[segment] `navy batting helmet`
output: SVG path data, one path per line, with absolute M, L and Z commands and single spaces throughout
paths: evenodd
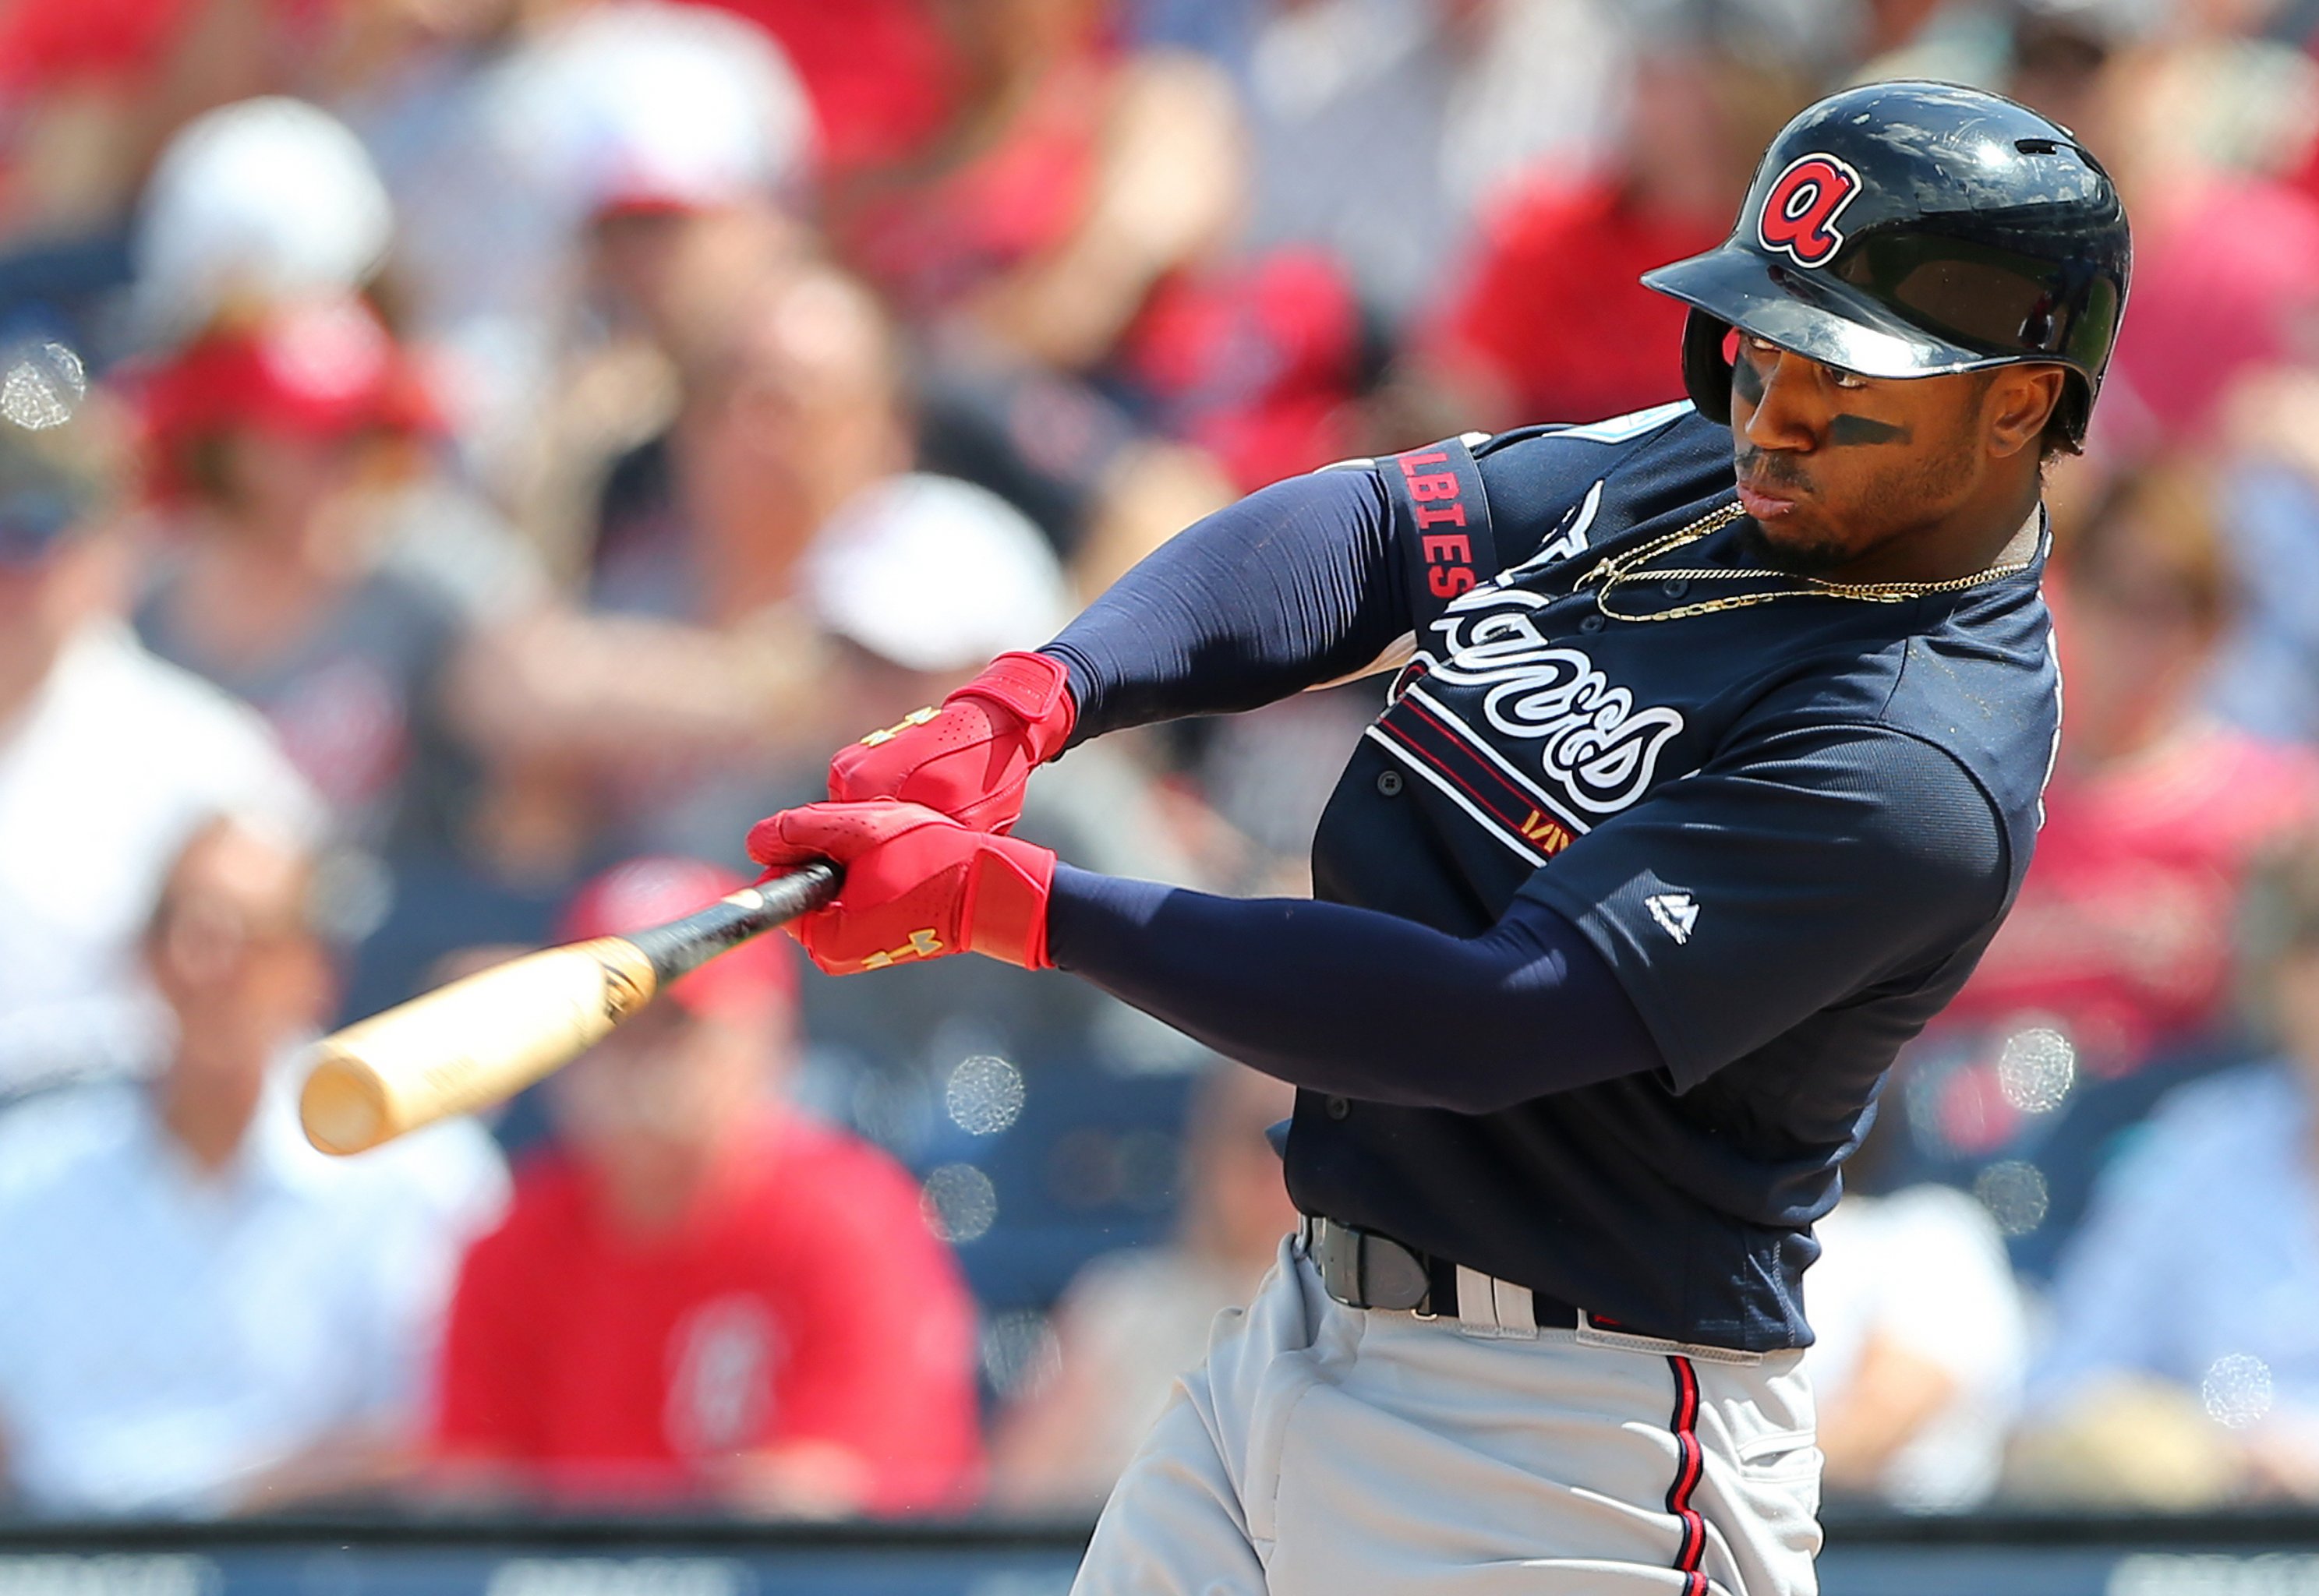
M 1683 355 L 1686 387 L 1701 414 L 1728 420 L 1731 369 L 1725 348 L 1733 328 L 1811 359 L 1866 376 L 1908 379 L 2028 362 L 2056 362 L 2071 374 L 2055 418 L 2072 446 L 2080 442 L 2123 315 L 2132 248 L 2125 210 L 2109 176 L 2068 130 L 2013 102 L 1976 89 L 1930 82 L 1886 82 L 1849 89 L 1816 103 L 1791 121 L 1768 147 L 1729 239 L 1714 250 L 1646 273 L 1643 284 L 1692 305 Z

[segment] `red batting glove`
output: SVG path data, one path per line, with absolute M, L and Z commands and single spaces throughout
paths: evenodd
M 950 694 L 938 711 L 920 710 L 896 727 L 873 733 L 837 753 L 831 764 L 828 786 L 830 800 L 842 802 L 892 798 L 934 809 L 974 830 L 1004 834 L 1019 816 L 1030 771 L 1062 750 L 1076 717 L 1062 663 L 1034 652 L 999 655 L 979 676 Z
M 824 803 L 781 812 L 753 826 L 746 843 L 752 859 L 773 870 L 788 869 L 821 856 L 837 861 L 844 872 L 838 897 L 830 905 L 791 922 L 790 927 L 817 967 L 831 974 L 845 974 L 969 950 L 1029 969 L 1050 968 L 1046 949 L 1047 906 L 1056 855 L 1024 841 L 978 832 L 922 806 L 880 798 L 863 803 Z

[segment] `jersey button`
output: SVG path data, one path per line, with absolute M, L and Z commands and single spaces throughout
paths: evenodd
M 1379 773 L 1376 780 L 1376 790 L 1385 798 L 1396 798 L 1403 789 L 1403 779 L 1398 771 L 1387 770 Z
M 1665 582 L 1664 591 L 1669 597 L 1680 599 L 1686 595 L 1691 586 L 1687 579 L 1676 578 Z
M 1325 1100 L 1324 1107 L 1327 1116 L 1333 1121 L 1342 1121 L 1349 1116 L 1350 1105 L 1349 1100 L 1344 1097 L 1331 1096 Z
M 1604 618 L 1599 614 L 1586 616 L 1579 624 L 1579 629 L 1583 632 L 1591 634 L 1600 632 L 1605 625 Z

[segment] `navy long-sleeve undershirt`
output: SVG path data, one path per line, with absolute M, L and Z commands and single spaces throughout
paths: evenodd
M 1377 911 L 1309 900 L 1227 898 L 1058 866 L 1050 908 L 1048 945 L 1056 963 L 1220 1052 L 1306 1089 L 1374 1102 L 1484 1114 L 1560 1090 L 1659 1068 L 1659 1054 L 1609 966 L 1572 924 L 1553 909 L 1522 897 L 1487 934 L 1465 940 Z
M 1064 661 L 1077 712 L 1072 743 L 1114 730 L 1188 715 L 1231 713 L 1256 708 L 1363 669 L 1412 628 L 1409 612 L 1393 563 L 1389 513 L 1382 486 L 1370 472 L 1331 471 L 1291 479 L 1259 491 L 1188 527 L 1123 575 L 1042 651 Z
M 1378 1102 L 1477 1113 L 1661 1065 L 1660 1054 L 1608 964 L 1570 922 L 1547 906 L 1520 898 L 1487 934 L 1465 940 L 1375 910 L 1303 900 L 1225 898 L 1059 868 L 1051 903 L 1048 943 L 1055 962 L 1221 1052 L 1307 1089 Z M 1411 629 L 1382 489 L 1373 473 L 1347 470 L 1296 478 L 1258 492 L 1188 529 L 1132 570 L 1046 648 L 1067 664 L 1078 715 L 1073 740 L 1172 717 L 1248 709 L 1361 669 Z

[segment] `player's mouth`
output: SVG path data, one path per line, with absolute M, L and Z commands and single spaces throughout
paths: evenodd
M 1786 516 L 1793 509 L 1800 494 L 1768 486 L 1758 487 L 1743 479 L 1737 483 L 1739 504 L 1748 518 L 1760 522 Z

